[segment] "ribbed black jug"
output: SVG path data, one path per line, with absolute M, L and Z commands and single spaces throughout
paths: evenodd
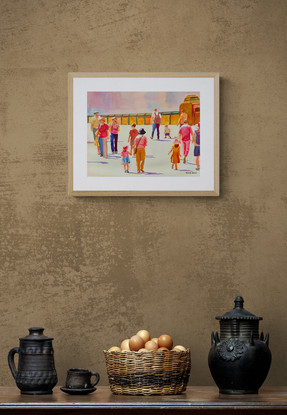
M 29 329 L 29 335 L 23 338 L 20 338 L 20 347 L 16 347 L 10 350 L 8 357 L 9 366 L 17 386 L 21 391 L 22 394 L 51 394 L 53 388 L 57 383 L 57 375 L 54 363 L 54 353 L 52 345 L 53 338 L 46 337 L 43 333 L 44 329 L 42 328 L 35 327 Z M 18 370 L 16 370 L 14 359 L 15 353 L 19 353 Z

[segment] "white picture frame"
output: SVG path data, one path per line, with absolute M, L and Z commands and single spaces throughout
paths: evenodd
M 219 74 L 209 73 L 68 73 L 68 93 L 69 97 L 68 108 L 69 174 L 68 191 L 70 196 L 219 196 Z M 200 97 L 200 175 L 195 177 L 191 174 L 183 176 L 176 175 L 172 176 L 158 175 L 123 175 L 119 177 L 113 176 L 105 177 L 89 176 L 87 166 L 88 161 L 87 142 L 87 123 L 88 119 L 87 94 L 94 91 L 102 93 L 119 92 L 123 93 L 140 92 L 144 93 L 148 91 L 158 93 L 178 91 L 186 92 L 199 91 Z

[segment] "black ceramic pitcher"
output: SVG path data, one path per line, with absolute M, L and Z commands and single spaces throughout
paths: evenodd
M 53 338 L 46 337 L 43 333 L 44 329 L 42 328 L 35 327 L 29 329 L 29 335 L 23 338 L 20 338 L 20 347 L 16 347 L 10 350 L 8 357 L 9 366 L 17 386 L 21 391 L 22 394 L 51 394 L 53 388 L 57 383 L 57 375 L 54 363 L 54 353 L 52 345 Z M 16 370 L 14 359 L 15 353 L 19 353 L 18 370 Z

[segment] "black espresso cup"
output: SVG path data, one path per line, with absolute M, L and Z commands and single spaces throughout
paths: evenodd
M 100 379 L 100 375 L 96 372 L 92 372 L 88 370 L 84 369 L 76 368 L 74 369 L 70 369 L 67 371 L 66 386 L 67 388 L 72 389 L 87 389 L 92 388 L 97 385 Z M 92 377 L 95 376 L 95 382 L 91 383 L 91 377 Z

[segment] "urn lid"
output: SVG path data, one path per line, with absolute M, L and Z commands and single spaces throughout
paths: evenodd
M 244 299 L 241 296 L 237 296 L 235 300 L 234 301 L 235 305 L 233 309 L 233 310 L 230 311 L 221 316 L 217 316 L 216 319 L 219 320 L 230 320 L 234 319 L 239 320 L 258 320 L 256 321 L 262 320 L 262 317 L 259 317 L 249 312 L 243 308 Z
M 43 334 L 44 328 L 36 327 L 31 327 L 33 328 L 29 328 L 29 335 L 26 336 L 22 338 L 20 338 L 20 341 L 50 341 L 54 339 L 49 337 L 48 337 Z

